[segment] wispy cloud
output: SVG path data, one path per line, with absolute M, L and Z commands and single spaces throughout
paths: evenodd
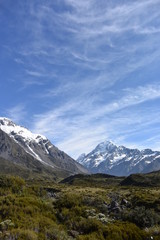
M 42 73 L 34 71 L 26 70 L 26 72 L 27 74 L 32 76 L 35 77 L 43 77 L 46 76 L 42 74 Z
M 159 73 L 160 48 L 159 44 L 160 38 L 160 0 L 124 1 L 87 0 L 39 1 L 29 1 L 21 5 L 21 12 L 15 9 L 15 13 L 21 24 L 14 25 L 14 31 L 25 36 L 20 44 L 7 48 L 10 55 L 14 55 L 15 68 L 18 72 L 15 77 L 22 83 L 17 88 L 22 95 L 26 95 L 27 99 L 29 120 L 33 130 L 46 135 L 61 148 L 74 156 L 84 151 L 89 151 L 98 142 L 108 138 L 122 142 L 135 144 L 130 138 L 137 136 L 139 131 L 146 136 L 146 143 L 150 136 L 146 129 L 150 126 L 152 130 L 157 123 L 159 109 L 158 105 L 160 96 Z M 8 115 L 20 121 L 26 110 L 21 106 L 10 109 Z M 149 106 L 154 103 L 151 116 L 147 114 Z
M 131 135 L 137 133 L 144 124 L 152 124 L 153 118 L 153 114 L 146 118 L 146 113 L 141 116 L 131 114 L 129 110 L 137 105 L 145 103 L 147 101 L 156 100 L 154 99 L 160 98 L 160 85 L 148 85 L 144 87 L 140 86 L 135 89 L 124 89 L 122 97 L 110 103 L 106 104 L 102 104 L 94 105 L 94 101 L 88 105 L 88 101 L 85 105 L 81 98 L 71 102 L 66 103 L 64 106 L 42 114 L 34 116 L 34 124 L 33 128 L 35 132 L 40 132 L 46 135 L 50 138 L 54 137 L 53 138 L 53 142 L 57 144 L 60 148 L 64 149 L 73 156 L 76 156 L 81 153 L 82 149 L 90 150 L 95 144 L 107 138 L 111 139 L 112 138 L 119 140 L 120 135 L 123 133 L 125 139 L 126 138 Z M 124 116 L 123 110 L 127 110 L 126 116 Z M 160 119 L 156 118 L 156 122 Z M 126 128 L 127 125 L 128 131 Z
M 84 68 L 84 66 L 90 69 L 91 67 L 100 70 L 104 68 L 108 70 L 109 64 L 121 61 L 122 62 L 126 60 L 130 62 L 133 52 L 130 51 L 134 48 L 134 52 L 142 51 L 141 50 L 142 45 L 146 50 L 145 55 L 151 54 L 150 49 L 147 50 L 147 47 L 152 45 L 151 43 L 155 42 L 157 38 L 156 35 L 160 33 L 153 20 L 158 19 L 160 14 L 157 9 L 160 3 L 158 0 L 154 1 L 139 1 L 115 4 L 113 0 L 110 5 L 102 1 L 98 5 L 96 1 L 88 1 L 77 3 L 77 1 L 70 1 L 66 0 L 65 4 L 71 7 L 71 11 L 65 11 L 57 13 L 47 1 L 44 5 L 33 5 L 30 12 L 33 19 L 33 21 L 28 24 L 33 36 L 33 40 L 21 53 L 27 57 L 35 55 L 40 59 L 45 57 L 46 63 L 53 64 L 62 64 L 62 61 L 59 61 L 63 55 L 64 60 L 70 62 L 74 65 Z M 47 38 L 44 31 L 48 31 L 53 36 L 56 31 L 56 36 L 62 43 L 60 46 L 53 38 Z M 128 37 L 130 37 L 134 35 L 138 38 L 138 41 L 128 41 Z M 65 41 L 62 41 L 63 32 L 66 32 Z M 157 49 L 158 42 L 154 45 L 154 49 Z M 148 35 L 152 35 L 152 39 L 148 36 Z M 151 33 L 156 34 L 154 37 Z M 141 33 L 143 36 L 140 40 Z M 152 14 L 148 13 L 152 10 Z M 137 62 L 141 61 L 141 57 Z M 46 24 L 43 23 L 45 19 Z M 144 66 L 146 63 L 144 60 Z M 123 47 L 125 43 L 125 48 Z

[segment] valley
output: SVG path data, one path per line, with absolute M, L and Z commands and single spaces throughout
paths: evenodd
M 9 119 L 4 118 L 0 118 L 0 239 L 9 240 L 99 240 L 139 240 L 160 239 L 160 174 L 158 162 L 160 153 L 149 150 L 140 151 L 116 146 L 110 142 L 101 143 L 89 155 L 83 155 L 78 159 L 79 163 L 53 145 L 47 138 L 41 135 L 33 133 L 27 129 L 17 125 Z M 83 163 L 98 165 L 104 164 L 103 171 L 90 168 Z M 133 162 L 139 164 L 140 168 L 132 173 L 131 166 L 133 166 Z M 112 164 L 117 170 L 121 168 L 119 174 L 112 174 Z M 149 168 L 149 164 L 154 165 L 156 170 L 151 172 L 152 168 Z M 144 166 L 147 166 L 149 173 L 144 173 Z M 106 168 L 111 170 L 106 173 Z M 124 165 L 127 161 L 128 165 Z
M 1 31 L 0 40 L 0 240 L 160 240 L 160 60 L 160 0 L 118 0 L 26 0 L 0 0 L 0 27 Z

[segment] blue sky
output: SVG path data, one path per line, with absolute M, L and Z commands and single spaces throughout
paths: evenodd
M 92 150 L 98 143 L 108 139 L 120 145 L 123 144 L 129 147 L 150 148 L 160 150 L 160 10 L 160 0 L 145 0 L 137 1 L 125 0 L 121 1 L 111 0 L 34 0 L 0 0 L 0 27 L 1 31 L 0 40 L 0 115 L 8 117 L 17 123 L 25 126 L 35 132 L 46 136 L 57 146 L 75 158 L 80 154 Z

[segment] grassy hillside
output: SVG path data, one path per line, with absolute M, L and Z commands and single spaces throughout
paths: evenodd
M 126 186 L 132 185 L 135 186 L 142 186 L 146 187 L 151 186 L 155 186 L 159 187 L 160 185 L 160 171 L 155 171 L 157 172 L 153 172 L 145 174 L 133 174 L 124 179 L 121 183 L 121 185 Z
M 87 186 L 85 185 L 92 187 L 90 186 L 97 187 L 105 187 L 113 185 L 114 186 L 115 184 L 115 186 L 119 185 L 122 180 L 124 180 L 124 177 L 118 177 L 106 174 L 102 174 L 98 173 L 97 174 L 93 174 L 87 175 L 78 174 L 73 176 L 71 176 L 61 181 L 61 183 L 63 183 L 72 185 Z

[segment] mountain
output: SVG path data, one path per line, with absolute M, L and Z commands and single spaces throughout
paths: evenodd
M 9 119 L 5 118 L 0 118 L 0 164 L 5 158 L 7 165 L 12 163 L 17 170 L 17 166 L 22 168 L 26 171 L 38 173 L 45 173 L 46 175 L 65 176 L 65 177 L 73 174 L 82 173 L 87 173 L 87 170 L 83 166 L 78 163 L 65 153 L 61 151 L 56 147 L 44 136 L 39 134 L 35 134 L 25 128 L 21 126 L 16 125 L 14 122 Z
M 84 166 L 90 171 L 93 173 L 104 173 L 119 176 L 125 176 L 129 175 L 133 173 L 145 173 L 158 170 L 160 169 L 160 152 L 158 151 L 153 151 L 150 149 L 139 150 L 137 149 L 130 149 L 123 146 L 117 146 L 113 143 L 109 141 L 105 141 L 96 146 L 96 148 L 88 154 L 87 155 L 83 154 L 77 159 L 78 162 Z

